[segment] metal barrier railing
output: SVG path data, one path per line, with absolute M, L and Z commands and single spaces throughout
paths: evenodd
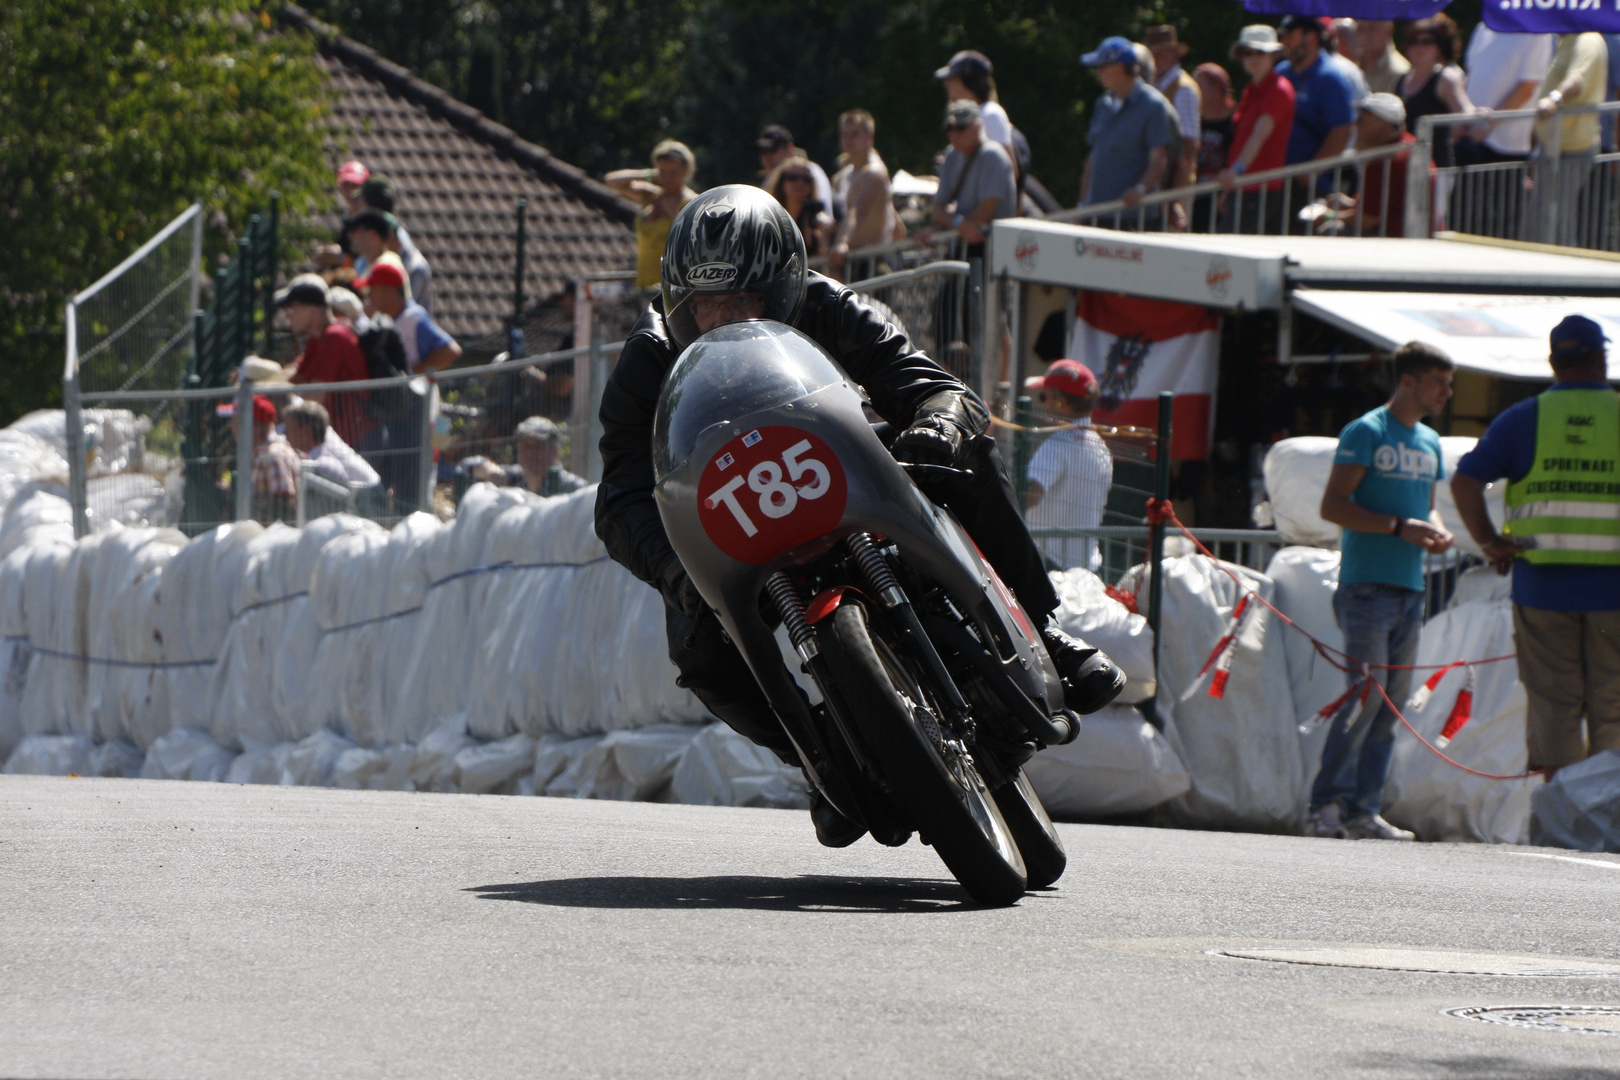
M 1529 122 L 1538 116 L 1532 108 L 1490 114 L 1444 114 L 1419 118 L 1408 176 L 1407 235 L 1426 235 L 1430 227 L 1512 240 L 1604 251 L 1620 251 L 1620 154 L 1601 153 L 1601 133 L 1606 120 L 1620 113 L 1620 101 L 1558 110 L 1556 119 L 1542 127 L 1547 137 L 1526 160 L 1455 164 L 1450 149 L 1464 137 L 1481 140 L 1491 126 L 1504 122 Z M 1563 153 L 1564 119 L 1594 116 L 1599 138 L 1591 151 Z M 1426 181 L 1430 163 L 1437 163 L 1432 184 Z
M 1390 163 L 1410 148 L 1397 144 L 1346 153 L 1338 158 L 1304 163 L 1243 175 L 1228 185 L 1213 180 L 1147 194 L 1134 207 L 1118 200 L 1048 214 L 1046 220 L 1131 231 L 1184 231 L 1225 234 L 1308 234 L 1335 236 L 1402 236 L 1405 221 L 1386 212 L 1393 194 L 1400 201 L 1407 197 Z M 1369 204 L 1379 212 L 1376 220 L 1368 221 Z

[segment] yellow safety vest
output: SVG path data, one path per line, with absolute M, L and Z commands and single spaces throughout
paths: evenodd
M 1534 464 L 1523 479 L 1509 483 L 1506 493 L 1507 520 L 1503 532 L 1528 547 L 1521 557 L 1534 564 L 1591 565 L 1620 565 L 1620 394 L 1611 389 L 1555 389 L 1544 392 L 1537 400 L 1537 431 Z

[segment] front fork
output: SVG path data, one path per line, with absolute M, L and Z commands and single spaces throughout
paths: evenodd
M 899 636 L 898 644 L 912 660 L 921 665 L 937 695 L 947 730 L 970 746 L 976 739 L 971 709 L 925 630 L 917 613 L 870 534 L 858 532 L 846 538 L 846 546 L 889 623 Z M 832 697 L 817 638 L 796 585 L 785 571 L 777 571 L 766 580 L 766 588 L 806 672 L 823 688 L 824 699 Z M 860 746 L 851 730 L 841 731 L 854 748 Z M 841 729 L 851 718 L 838 717 L 837 710 L 830 710 Z

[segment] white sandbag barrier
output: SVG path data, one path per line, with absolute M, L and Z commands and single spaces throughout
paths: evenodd
M 759 805 L 804 805 L 802 776 L 743 746 L 676 683 L 665 653 L 661 597 L 608 559 L 593 528 L 594 489 L 552 500 L 481 484 L 469 493 L 453 525 L 416 513 L 388 531 L 358 518 L 333 514 L 302 529 L 232 522 L 191 540 L 174 531 L 111 524 L 75 543 L 65 501 L 47 485 L 19 484 L 0 532 L 0 757 L 7 771 L 511 794 L 543 793 L 602 798 L 673 798 L 676 787 L 691 800 Z M 40 448 L 15 438 L 19 459 Z
M 1384 816 L 1426 839 L 1525 844 L 1529 842 L 1531 794 L 1542 782 L 1539 776 L 1516 779 L 1487 779 L 1451 766 L 1402 729 L 1398 732 L 1385 793 Z M 1444 746 L 1445 755 L 1472 769 L 1497 776 L 1523 774 L 1527 763 L 1525 693 L 1512 660 L 1456 668 L 1444 674 L 1421 708 L 1409 702 L 1396 702 L 1413 727 L 1432 744 L 1438 742 L 1461 692 L 1471 693 L 1471 718 Z M 1474 601 L 1441 613 L 1425 625 L 1416 663 L 1421 667 L 1513 655 L 1514 645 L 1511 603 Z M 1414 673 L 1414 693 L 1438 672 L 1432 669 Z

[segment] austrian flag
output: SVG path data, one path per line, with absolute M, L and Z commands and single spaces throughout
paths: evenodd
M 1196 461 L 1209 455 L 1219 354 L 1219 314 L 1201 306 L 1084 291 L 1079 296 L 1070 357 L 1087 365 L 1099 379 L 1100 401 L 1092 416 L 1097 424 L 1151 428 L 1157 425 L 1157 397 L 1162 390 L 1173 392 L 1171 459 Z

